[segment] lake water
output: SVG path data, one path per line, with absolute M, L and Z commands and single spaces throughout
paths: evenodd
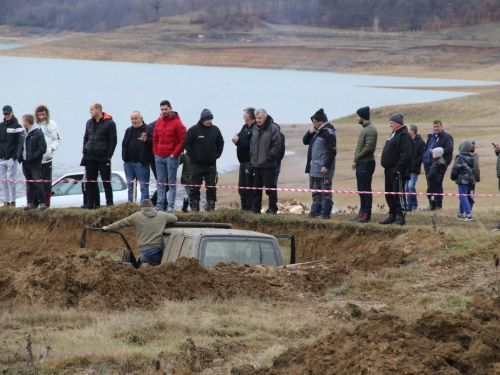
M 278 124 L 308 123 L 312 114 L 322 106 L 330 119 L 354 113 L 357 108 L 368 105 L 372 108 L 389 105 L 428 102 L 464 96 L 469 93 L 380 88 L 380 86 L 405 87 L 434 87 L 499 84 L 496 82 L 359 76 L 355 75 L 304 71 L 213 67 L 53 59 L 25 58 L 0 56 L 0 80 L 4 88 L 0 91 L 0 105 L 11 104 L 19 121 L 24 113 L 33 113 L 34 108 L 41 103 L 47 104 L 51 111 L 52 119 L 58 123 L 63 141 L 54 156 L 54 176 L 79 169 L 85 124 L 89 117 L 89 105 L 96 101 L 103 105 L 103 110 L 114 118 L 118 129 L 118 145 L 112 161 L 114 169 L 122 169 L 121 156 L 121 141 L 126 128 L 130 126 L 129 114 L 135 110 L 141 111 L 147 124 L 159 117 L 159 102 L 167 98 L 188 128 L 197 122 L 202 109 L 208 108 L 214 113 L 214 124 L 220 127 L 225 139 L 225 149 L 217 167 L 222 172 L 235 169 L 238 164 L 231 138 L 242 126 L 242 110 L 249 106 L 265 108 Z

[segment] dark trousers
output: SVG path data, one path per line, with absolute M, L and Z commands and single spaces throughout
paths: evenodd
M 34 204 L 35 193 L 39 203 L 45 203 L 45 196 L 42 182 L 26 182 L 27 204 Z M 37 162 L 28 162 L 24 161 L 22 165 L 23 173 L 27 181 L 28 180 L 42 180 L 42 165 L 41 160 Z
M 108 206 L 113 205 L 113 195 L 111 183 L 109 182 L 111 179 L 111 163 L 106 163 L 88 162 L 87 160 L 85 166 L 87 181 L 96 181 L 98 177 L 98 174 L 100 174 L 102 180 L 106 199 L 106 203 Z M 99 190 L 97 182 L 86 182 L 87 194 L 87 206 L 91 208 L 95 207 L 97 200 L 96 196 L 99 195 Z
M 46 206 L 50 208 L 50 200 L 52 193 L 51 189 L 52 189 L 52 161 L 45 163 L 42 164 L 42 168 L 41 172 L 42 174 L 42 178 L 45 182 L 42 183 L 43 185 Z M 38 206 L 39 204 L 38 198 L 35 195 L 34 200 L 34 206 Z
M 374 173 L 376 164 L 374 160 L 363 163 L 357 164 L 356 167 L 357 191 L 372 191 L 372 177 Z M 364 213 L 371 214 L 372 210 L 372 206 L 373 198 L 372 194 L 359 194 L 360 198 L 360 208 Z
M 276 188 L 275 181 L 275 167 L 269 168 L 254 167 L 253 170 L 254 183 L 253 187 L 260 188 L 264 187 L 267 188 Z M 252 210 L 255 213 L 260 213 L 262 208 L 262 199 L 263 193 L 261 189 L 257 189 L 253 191 L 253 195 Z M 278 211 L 277 204 L 277 190 L 266 190 L 266 194 L 269 200 L 268 212 L 276 213 Z
M 241 162 L 239 169 L 239 174 L 238 187 L 253 187 L 253 170 L 251 162 Z M 253 189 L 237 189 L 240 196 L 241 203 L 241 207 L 243 210 L 250 211 L 252 207 L 253 195 Z
M 190 166 L 189 185 L 202 185 L 204 180 L 206 186 L 215 186 L 217 182 L 217 172 L 216 165 L 206 166 L 202 166 L 195 163 L 192 160 Z M 190 189 L 190 202 L 200 202 L 200 186 L 191 186 Z M 217 201 L 216 192 L 217 189 L 214 187 L 206 187 L 206 198 L 207 202 L 213 201 L 213 202 Z
M 428 194 L 433 194 L 440 193 L 442 190 L 442 185 L 441 185 L 438 183 L 436 183 L 428 182 L 428 186 L 427 191 Z M 429 201 L 437 201 L 438 196 L 432 195 L 428 195 Z
M 438 189 L 439 190 L 434 193 L 443 194 L 444 190 L 443 189 L 443 183 L 445 174 L 448 167 L 447 165 L 443 173 L 443 177 L 440 182 Z M 443 202 L 443 195 L 438 195 L 440 196 L 436 196 L 436 207 L 438 208 L 442 208 Z M 429 174 L 431 165 L 425 165 L 424 163 L 424 169 L 427 180 L 428 174 Z
M 311 177 L 312 181 L 312 189 L 317 190 L 332 190 L 332 182 L 333 182 L 332 178 L 327 178 Z M 313 197 L 313 203 L 321 206 L 328 205 L 333 205 L 332 192 L 327 192 L 323 193 L 316 193 Z
M 384 173 L 385 177 L 385 192 L 396 192 L 405 193 L 405 182 L 401 175 L 397 173 L 396 168 L 386 168 Z M 404 215 L 406 212 L 407 203 L 406 202 L 406 195 L 402 194 L 392 195 L 386 193 L 386 201 L 388 205 L 389 209 L 389 214 Z

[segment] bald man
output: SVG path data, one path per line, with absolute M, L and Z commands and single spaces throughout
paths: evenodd
M 152 143 L 154 127 L 148 125 L 143 121 L 143 117 L 139 111 L 133 111 L 130 116 L 132 126 L 126 129 L 122 144 L 122 158 L 128 186 L 128 202 L 134 202 L 133 191 L 133 180 L 137 179 L 141 193 L 140 203 L 145 199 L 149 199 L 150 166 L 153 161 Z
M 105 192 L 107 206 L 113 206 L 113 195 L 111 183 L 111 160 L 117 144 L 117 136 L 116 125 L 111 116 L 103 111 L 101 103 L 92 103 L 90 109 L 91 119 L 87 120 L 83 146 L 83 156 L 81 164 L 85 169 L 87 180 L 87 203 L 81 208 L 94 209 L 100 208 L 97 206 L 99 190 L 97 183 L 98 174 L 100 174 L 103 181 L 103 185 Z

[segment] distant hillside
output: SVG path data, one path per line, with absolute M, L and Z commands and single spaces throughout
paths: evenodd
M 22 4 L 9 0 L 0 0 L 0 25 L 29 26 L 57 30 L 97 32 L 122 27 L 158 21 L 162 17 L 201 11 L 193 16 L 191 22 L 201 24 L 206 28 L 223 28 L 228 30 L 238 27 L 250 29 L 265 22 L 288 24 L 324 26 L 341 28 L 395 31 L 419 29 L 428 30 L 438 30 L 449 27 L 468 26 L 500 20 L 500 0 L 395 0 L 212 0 L 208 1 L 202 0 L 23 0 Z

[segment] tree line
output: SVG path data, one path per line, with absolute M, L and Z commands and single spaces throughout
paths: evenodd
M 158 21 L 162 17 L 202 10 L 200 14 L 193 16 L 192 22 L 202 24 L 207 28 L 218 28 L 233 29 L 237 27 L 251 28 L 266 22 L 289 24 L 296 24 L 355 29 L 372 29 L 376 31 L 397 31 L 414 29 L 435 30 L 455 26 L 466 26 L 496 21 L 500 20 L 500 0 L 255 0 L 22 0 L 0 0 L 0 24 L 9 25 L 38 27 L 60 31 L 88 31 L 95 32 L 119 27 Z

